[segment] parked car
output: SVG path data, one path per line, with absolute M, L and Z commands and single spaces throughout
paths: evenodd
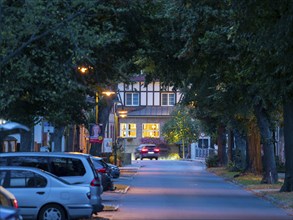
M 0 186 L 0 219 L 3 220 L 21 220 L 23 219 L 21 215 L 19 214 L 18 203 L 18 202 L 15 196 L 6 189 L 4 187 Z
M 119 178 L 120 176 L 120 171 L 119 167 L 110 163 L 107 163 L 108 166 L 110 171 L 110 176 L 111 174 L 112 178 Z
M 136 161 L 139 157 L 142 161 L 145 158 L 154 159 L 158 160 L 159 156 L 160 150 L 155 144 L 142 144 L 137 147 L 136 147 L 134 155 L 135 155 L 135 159 Z
M 44 220 L 48 219 L 63 220 L 78 218 L 90 218 L 93 212 L 93 208 L 91 202 L 90 188 L 88 185 L 72 184 L 48 172 L 32 167 L 8 166 L 0 167 L 0 184 L 17 197 L 20 213 L 25 219 L 33 219 Z
M 11 152 L 9 153 L 0 153 L 0 166 L 23 166 L 36 167 L 42 169 L 51 173 L 73 184 L 74 183 L 86 184 L 90 186 L 91 191 L 91 199 L 93 207 L 94 214 L 103 210 L 101 195 L 103 191 L 103 188 L 100 175 L 98 175 L 91 159 L 91 155 L 87 154 L 78 153 L 62 152 Z
M 107 164 L 103 159 L 103 158 L 98 157 L 94 156 L 92 156 L 92 160 L 95 168 L 97 172 L 101 174 L 102 178 L 102 182 L 104 191 L 108 191 L 108 190 L 112 191 L 116 189 L 115 188 L 113 182 L 111 178 L 111 175 L 110 170 Z

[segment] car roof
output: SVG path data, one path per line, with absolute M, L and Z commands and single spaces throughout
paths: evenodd
M 77 152 L 9 152 L 5 153 L 0 153 L 1 156 L 50 156 L 48 157 L 55 156 L 72 157 L 80 158 L 81 157 L 88 157 L 92 156 L 90 154 L 86 154 Z
M 91 158 L 98 160 L 103 160 L 103 158 L 96 156 L 91 156 Z

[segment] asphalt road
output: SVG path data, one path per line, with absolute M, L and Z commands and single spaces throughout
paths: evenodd
M 119 207 L 117 211 L 104 211 L 99 214 L 97 219 L 125 220 L 154 219 L 152 220 L 175 219 L 237 219 L 241 220 L 268 219 L 280 220 L 287 219 L 293 220 L 293 216 L 289 216 L 285 210 L 276 207 L 269 202 L 256 196 L 251 192 L 245 190 L 240 187 L 204 170 L 202 163 L 195 161 L 188 161 L 145 160 L 141 161 L 133 161 L 134 165 L 142 166 L 134 176 L 121 176 L 117 183 L 124 184 L 128 184 L 130 187 L 127 193 L 116 193 L 110 192 L 103 195 L 106 204 L 111 204 Z

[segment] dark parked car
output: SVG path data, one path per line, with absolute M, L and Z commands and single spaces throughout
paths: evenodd
M 112 177 L 113 178 L 119 178 L 120 176 L 120 171 L 119 167 L 110 163 L 107 163 L 108 167 L 109 167 L 108 169 L 110 170 L 110 174 Z
M 135 150 L 135 159 L 136 161 L 139 157 L 142 161 L 145 158 L 154 159 L 158 160 L 159 156 L 160 150 L 155 144 L 140 144 Z
M 102 180 L 103 190 L 106 191 L 110 190 L 111 191 L 115 190 L 115 188 L 113 182 L 111 178 L 110 170 L 107 164 L 103 159 L 103 158 L 93 156 L 92 159 L 94 166 L 97 172 L 97 173 L 101 174 Z

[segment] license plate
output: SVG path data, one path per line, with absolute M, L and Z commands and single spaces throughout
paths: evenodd
M 150 154 L 154 154 L 154 152 L 147 152 Z

